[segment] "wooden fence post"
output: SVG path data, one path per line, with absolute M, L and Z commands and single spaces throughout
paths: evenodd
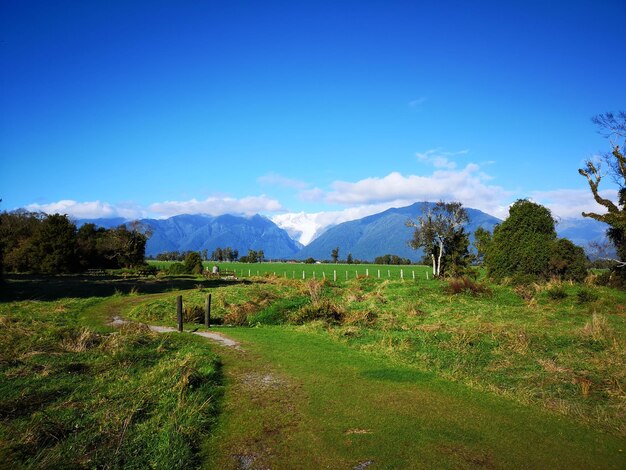
M 183 331 L 183 306 L 182 295 L 178 295 L 180 296 L 177 296 L 177 315 L 178 327 L 178 331 L 181 332 Z
M 211 304 L 211 294 L 209 293 L 206 299 L 205 308 L 205 326 L 210 329 L 210 324 Z

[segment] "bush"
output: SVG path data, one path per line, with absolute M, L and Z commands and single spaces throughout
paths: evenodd
M 556 276 L 563 280 L 572 280 L 578 282 L 582 282 L 585 278 L 587 274 L 587 258 L 583 249 L 567 239 L 561 239 L 557 240 L 553 245 L 553 251 L 549 263 L 549 271 L 552 276 Z
M 485 285 L 477 282 L 465 276 L 464 277 L 458 278 L 450 279 L 445 289 L 446 293 L 454 295 L 463 294 L 468 294 L 476 296 L 481 295 L 491 295 L 491 289 Z
M 511 207 L 509 211 L 510 215 L 504 222 L 495 228 L 492 241 L 485 257 L 484 263 L 490 276 L 498 280 L 517 275 L 530 275 L 546 278 L 548 273 L 548 264 L 552 254 L 552 247 L 556 238 L 555 223 L 549 210 L 542 206 L 526 200 L 518 200 Z
M 327 299 L 320 301 L 320 302 L 308 304 L 304 306 L 293 316 L 291 320 L 293 323 L 300 324 L 311 321 L 320 320 L 330 324 L 337 324 L 342 321 L 344 314 L 343 309 Z
M 547 294 L 550 299 L 556 301 L 561 300 L 567 297 L 567 293 L 563 287 L 561 286 L 554 286 L 547 290 Z
M 595 291 L 588 289 L 582 288 L 584 289 L 581 289 L 577 292 L 576 297 L 577 303 L 583 304 L 584 303 L 588 303 L 596 301 L 599 297 L 597 293 Z
M 184 261 L 184 265 L 187 273 L 194 274 L 201 274 L 203 270 L 202 259 L 199 253 L 191 251 L 187 255 Z
M 179 275 L 186 274 L 188 273 L 186 267 L 183 263 L 176 262 L 167 267 L 167 273 L 170 275 Z

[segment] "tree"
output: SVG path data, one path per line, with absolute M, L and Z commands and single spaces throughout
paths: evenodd
M 550 275 L 558 277 L 562 279 L 580 282 L 585 279 L 587 272 L 587 258 L 583 248 L 574 244 L 570 240 L 561 238 L 557 240 L 553 247 L 551 256 L 548 267 Z
M 492 239 L 492 234 L 488 231 L 482 227 L 478 227 L 474 232 L 474 242 L 473 244 L 476 250 L 476 259 L 477 264 L 483 264 L 485 254 L 486 254 L 489 249 Z
M 76 250 L 77 244 L 76 227 L 69 219 L 66 215 L 54 214 L 44 219 L 35 233 L 32 238 L 32 243 L 35 266 L 32 266 L 33 270 L 45 273 L 53 274 L 62 273 L 69 273 L 76 270 Z
M 185 269 L 188 273 L 195 274 L 201 274 L 203 270 L 202 259 L 199 253 L 191 251 L 186 255 L 184 262 Z
M 130 230 L 123 224 L 115 229 L 111 229 L 107 231 L 105 242 L 105 249 L 109 258 L 116 261 L 117 267 L 135 267 L 145 264 L 145 248 L 149 234 L 142 233 L 139 225 L 131 223 Z
M 331 256 L 333 263 L 337 263 L 339 256 L 339 248 L 337 247 L 331 251 Z
M 612 151 L 604 154 L 603 159 L 608 168 L 607 173 L 611 175 L 614 181 L 619 186 L 617 203 L 600 195 L 599 185 L 606 174 L 602 168 L 602 161 L 595 161 L 588 159 L 585 163 L 585 168 L 578 170 L 579 174 L 586 178 L 595 201 L 600 205 L 606 208 L 607 213 L 603 214 L 582 212 L 582 215 L 608 224 L 607 236 L 616 248 L 618 257 L 617 267 L 622 268 L 622 276 L 626 276 L 626 157 L 623 152 L 626 144 L 626 112 L 621 111 L 616 115 L 609 112 L 596 116 L 592 120 L 599 128 L 599 132 L 609 139 Z
M 347 264 L 353 264 L 353 258 L 351 253 L 348 253 L 346 261 Z
M 422 216 L 418 217 L 416 221 L 408 220 L 406 225 L 414 228 L 413 238 L 408 242 L 413 249 L 424 248 L 426 256 L 432 261 L 433 271 L 433 276 L 443 276 L 445 272 L 445 261 L 444 256 L 447 248 L 452 260 L 462 261 L 468 256 L 467 245 L 464 248 L 458 244 L 463 241 L 463 224 L 467 223 L 469 219 L 467 213 L 460 202 L 447 203 L 439 200 L 434 206 L 425 206 Z M 450 250 L 464 250 L 467 254 L 459 253 L 450 253 Z
M 582 249 L 566 239 L 557 239 L 554 220 L 548 208 L 525 199 L 520 199 L 510 207 L 508 218 L 494 229 L 493 236 L 490 243 L 488 243 L 484 261 L 489 276 L 497 280 L 507 277 L 528 276 L 545 279 L 554 276 L 575 280 L 582 280 L 586 274 L 586 258 Z

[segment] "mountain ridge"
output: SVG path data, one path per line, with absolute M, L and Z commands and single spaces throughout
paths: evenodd
M 305 247 L 292 237 L 299 233 L 293 225 L 290 233 L 271 219 L 258 214 L 249 217 L 230 214 L 215 216 L 203 214 L 183 214 L 164 219 L 142 219 L 138 221 L 153 232 L 146 245 L 146 256 L 152 256 L 165 251 L 201 251 L 206 249 L 210 253 L 217 248 L 229 246 L 243 255 L 249 250 L 263 250 L 267 259 L 330 259 L 332 249 L 340 248 L 340 259 L 346 259 L 349 252 L 353 258 L 371 261 L 378 256 L 393 254 L 416 262 L 421 260 L 423 251 L 410 248 L 408 244 L 414 230 L 406 225 L 407 220 L 419 217 L 425 208 L 432 207 L 435 203 L 423 201 L 402 207 L 392 208 L 371 215 L 318 229 L 322 233 Z M 557 222 L 556 229 L 559 237 L 568 238 L 585 249 L 590 241 L 605 241 L 606 225 L 590 219 L 562 219 Z M 466 207 L 470 220 L 466 227 L 472 240 L 475 228 L 482 227 L 490 231 L 502 220 L 476 209 Z M 128 222 L 120 218 L 102 219 L 79 219 L 77 224 L 91 223 L 108 228 Z M 305 224 L 310 222 L 303 217 Z

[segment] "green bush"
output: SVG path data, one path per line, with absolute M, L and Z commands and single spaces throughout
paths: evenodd
M 587 258 L 583 249 L 567 239 L 561 239 L 557 240 L 552 246 L 552 255 L 549 262 L 549 269 L 550 275 L 559 277 L 560 279 L 580 282 L 584 280 L 587 274 Z
M 581 289 L 577 292 L 576 297 L 577 302 L 581 304 L 586 303 L 594 302 L 594 301 L 598 300 L 599 296 L 596 292 L 589 289 L 584 288 L 582 289 Z
M 561 286 L 556 286 L 547 290 L 547 294 L 550 299 L 556 301 L 561 300 L 567 297 L 567 293 L 563 287 Z
M 188 272 L 185 265 L 182 263 L 177 262 L 172 264 L 167 268 L 167 273 L 170 275 L 178 275 L 187 274 Z
M 548 264 L 552 254 L 552 247 L 556 237 L 554 226 L 554 220 L 549 210 L 542 206 L 526 200 L 518 200 L 511 206 L 508 219 L 494 229 L 493 239 L 485 258 L 484 263 L 490 276 L 498 280 L 517 275 L 527 275 L 543 277 L 547 277 L 548 271 Z

